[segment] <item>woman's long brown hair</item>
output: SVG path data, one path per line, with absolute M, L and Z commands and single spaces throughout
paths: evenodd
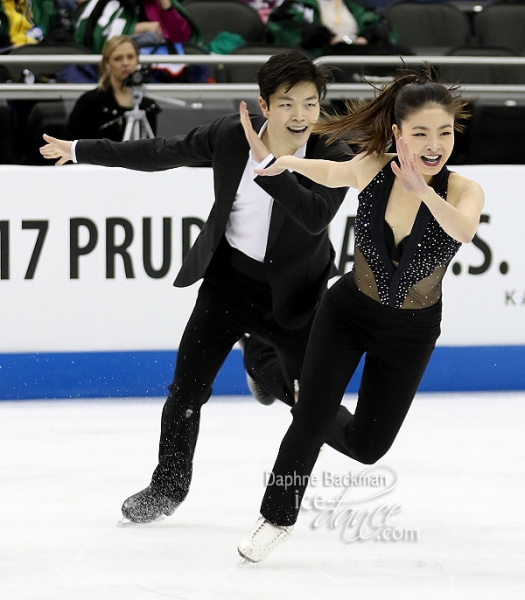
M 458 86 L 447 87 L 438 81 L 430 65 L 426 63 L 419 74 L 405 68 L 398 69 L 393 80 L 380 89 L 375 97 L 371 100 L 350 101 L 345 103 L 346 113 L 330 115 L 318 122 L 314 129 L 315 133 L 327 135 L 329 143 L 341 138 L 366 154 L 383 154 L 389 150 L 392 140 L 392 126 L 395 122 L 399 127 L 412 113 L 429 105 L 440 106 L 454 117 L 454 128 L 461 133 L 465 126 L 457 121 L 469 117 L 469 112 L 465 109 L 468 103 L 461 98 Z

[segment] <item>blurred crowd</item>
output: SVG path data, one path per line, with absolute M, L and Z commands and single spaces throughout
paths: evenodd
M 0 52 L 5 53 L 21 45 L 34 44 L 70 44 L 99 54 L 105 42 L 114 35 L 131 35 L 139 47 L 151 47 L 168 42 L 173 44 L 189 42 L 215 50 L 213 44 L 205 44 L 198 24 L 186 7 L 193 0 L 65 0 L 0 0 Z M 341 43 L 363 45 L 382 42 L 386 50 L 395 42 L 395 32 L 387 26 L 378 5 L 382 1 L 358 3 L 351 0 L 234 0 L 249 7 L 258 14 L 265 27 L 265 41 L 280 46 L 300 46 L 316 55 Z M 206 0 L 210 3 L 217 3 L 223 0 Z M 235 33 L 234 25 L 231 33 Z
M 250 53 L 271 54 L 290 47 L 300 48 L 314 57 L 329 55 L 364 56 L 403 56 L 433 52 L 443 54 L 461 47 L 458 53 L 507 56 L 522 55 L 525 48 L 525 15 L 523 19 L 523 35 L 517 32 L 513 48 L 512 35 L 503 28 L 503 42 L 479 45 L 473 23 L 474 13 L 493 3 L 520 5 L 520 0 L 482 0 L 478 3 L 461 0 L 446 3 L 438 0 L 230 0 L 59 0 L 0 0 L 0 82 L 93 83 L 93 90 L 80 97 L 73 110 L 68 110 L 66 132 L 63 126 L 59 133 L 74 137 L 106 137 L 122 140 L 126 112 L 134 108 L 130 88 L 123 82 L 139 66 L 141 54 L 159 54 L 159 62 L 149 68 L 148 81 L 170 83 L 255 82 L 256 67 L 249 67 L 235 80 L 232 69 L 172 62 L 162 63 L 162 55 Z M 36 101 L 21 100 L 4 102 L 0 100 L 0 135 L 14 139 L 11 146 L 0 146 L 0 162 L 39 162 L 31 132 Z M 99 65 L 79 64 L 41 68 L 30 63 L 31 54 L 102 54 L 102 60 Z M 423 21 L 417 14 L 403 13 L 403 7 L 417 5 L 425 6 L 446 4 L 465 19 L 456 26 L 443 22 L 441 28 L 434 26 L 442 17 L 436 14 L 435 21 Z M 392 68 L 354 66 L 334 69 L 336 81 L 354 81 L 391 76 Z M 140 103 L 154 132 L 160 108 L 154 100 L 143 97 Z M 21 67 L 2 64 L 1 56 L 10 54 L 27 54 L 28 64 Z M 463 80 L 463 73 L 448 73 L 458 81 Z M 423 30 L 428 38 L 419 41 Z M 499 68 L 498 77 L 503 77 L 504 71 Z M 464 16 L 467 8 L 470 22 Z M 513 83 L 514 70 L 508 82 Z

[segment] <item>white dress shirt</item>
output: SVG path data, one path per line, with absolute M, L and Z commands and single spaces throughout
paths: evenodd
M 273 199 L 254 181 L 257 175 L 254 171 L 255 168 L 264 168 L 274 157 L 271 153 L 261 163 L 257 163 L 253 158 L 250 150 L 246 166 L 227 222 L 225 236 L 230 246 L 260 262 L 264 262 L 269 232 L 271 216 L 273 205 Z M 294 156 L 304 158 L 306 151 L 306 144 L 295 151 Z M 261 137 L 267 126 L 267 121 L 262 127 L 258 135 Z

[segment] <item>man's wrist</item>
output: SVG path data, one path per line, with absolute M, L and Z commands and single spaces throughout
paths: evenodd
M 274 157 L 272 153 L 268 153 L 266 157 L 259 161 L 253 156 L 253 152 L 251 150 L 250 153 L 250 158 L 253 164 L 253 168 L 258 168 L 263 169 L 267 167 L 270 162 L 274 159 Z
M 70 151 L 71 159 L 73 163 L 77 163 L 78 162 L 76 156 L 76 146 L 78 142 L 78 140 L 76 140 L 71 143 Z

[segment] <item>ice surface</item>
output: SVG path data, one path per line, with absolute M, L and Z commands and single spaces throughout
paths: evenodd
M 264 488 L 264 473 L 271 468 L 280 441 L 291 419 L 287 407 L 277 404 L 265 408 L 249 397 L 211 399 L 204 409 L 192 487 L 188 499 L 170 518 L 147 525 L 118 527 L 121 501 L 147 485 L 155 463 L 162 399 L 12 402 L 0 402 L 0 599 L 5 600 L 150 600 L 166 598 L 185 600 L 275 600 L 353 598 L 357 600 L 510 599 L 525 599 L 525 393 L 419 395 L 392 449 L 376 468 L 397 471 L 397 487 L 380 499 L 357 502 L 360 511 L 381 504 L 399 509 L 389 520 L 398 532 L 416 531 L 418 540 L 380 541 L 376 539 L 343 543 L 344 525 L 311 526 L 319 512 L 303 510 L 291 538 L 262 565 L 239 565 L 236 543 L 255 523 Z M 325 473 L 360 475 L 366 468 L 327 448 L 322 451 L 314 473 L 320 481 Z M 343 488 L 320 486 L 309 489 L 308 497 L 335 498 Z M 372 489 L 355 489 L 355 493 L 370 495 Z M 350 396 L 345 399 L 350 408 L 356 399 Z

